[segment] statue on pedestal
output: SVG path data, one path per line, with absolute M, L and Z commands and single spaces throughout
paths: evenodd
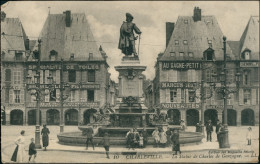
M 142 32 L 140 30 L 135 24 L 136 23 L 132 23 L 133 18 L 134 18 L 130 13 L 126 13 L 126 22 L 123 22 L 120 29 L 120 35 L 118 48 L 121 49 L 122 53 L 126 55 L 126 56 L 130 56 L 130 55 L 134 54 L 134 56 L 137 56 L 137 54 L 135 46 L 135 40 L 137 40 L 138 38 L 138 36 L 135 36 L 134 33 L 135 31 L 135 33 L 140 35 Z M 139 37 L 139 42 L 140 44 L 140 36 Z

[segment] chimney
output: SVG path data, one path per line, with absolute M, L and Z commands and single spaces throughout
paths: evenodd
M 174 25 L 176 25 L 172 22 L 166 22 L 166 47 L 167 47 L 169 42 L 174 29 Z
M 3 23 L 6 17 L 6 13 L 2 11 L 1 12 L 1 20 Z
M 199 21 L 201 21 L 201 9 L 199 7 L 195 7 L 194 10 L 194 15 L 193 16 L 194 22 Z
M 29 50 L 29 41 L 28 37 L 25 41 L 25 49 L 28 50 Z
M 68 10 L 66 11 L 65 12 L 65 16 L 66 16 L 65 20 L 66 24 L 66 27 L 70 27 L 71 23 L 71 12 L 72 11 Z

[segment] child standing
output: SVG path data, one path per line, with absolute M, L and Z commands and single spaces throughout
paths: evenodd
M 248 145 L 251 145 L 251 141 L 252 133 L 252 128 L 250 126 L 248 129 L 247 135 Z
M 29 146 L 29 163 L 32 157 L 33 155 L 34 157 L 33 162 L 35 160 L 37 153 L 35 146 L 34 139 L 35 138 L 31 138 L 31 142 Z
M 139 145 L 142 149 L 144 146 L 144 138 L 142 133 L 140 133 L 139 140 Z

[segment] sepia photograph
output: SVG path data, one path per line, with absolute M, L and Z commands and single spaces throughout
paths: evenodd
M 259 163 L 259 62 L 259 1 L 1 1 L 1 8 L 1 163 Z

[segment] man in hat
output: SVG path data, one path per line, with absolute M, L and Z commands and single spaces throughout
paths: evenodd
M 219 133 L 221 125 L 220 121 L 218 119 L 217 122 L 216 129 L 217 139 L 218 143 L 219 141 Z
M 213 126 L 210 119 L 209 121 L 208 119 L 208 122 L 206 126 L 207 136 L 207 143 L 208 141 L 212 142 L 212 135 L 211 135 L 213 130 Z
M 134 32 L 135 30 L 135 33 L 140 35 L 141 33 L 141 32 L 137 26 L 133 23 L 132 22 L 133 18 L 134 18 L 130 13 L 126 13 L 126 22 L 123 22 L 120 29 L 120 35 L 119 44 L 118 48 L 121 49 L 122 53 L 126 55 L 130 55 L 134 54 L 136 57 L 137 55 L 135 47 L 135 39 L 136 41 L 138 37 L 139 36 L 135 37 Z

